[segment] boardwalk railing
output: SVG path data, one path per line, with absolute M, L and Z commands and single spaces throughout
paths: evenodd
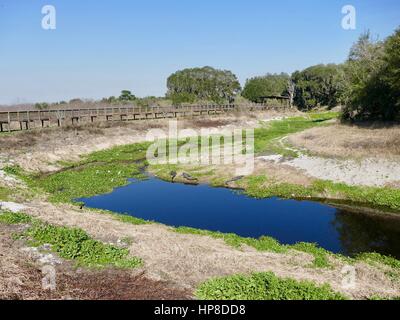
M 240 110 L 244 108 L 248 110 L 261 109 L 269 109 L 273 108 L 263 105 L 250 105 L 246 106 L 232 105 L 196 105 L 194 106 L 164 107 L 144 107 L 122 106 L 114 106 L 99 108 L 56 109 L 43 110 L 11 111 L 0 111 L 0 131 L 27 130 L 34 128 L 40 127 L 61 126 L 69 124 L 71 125 L 85 122 L 106 121 L 121 121 L 171 118 L 188 117 L 212 114 L 218 114 Z

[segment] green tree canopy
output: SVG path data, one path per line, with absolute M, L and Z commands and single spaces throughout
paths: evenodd
M 137 99 L 136 96 L 131 93 L 131 91 L 127 90 L 122 90 L 120 95 L 118 99 L 120 101 L 133 101 Z
M 242 96 L 247 99 L 253 102 L 262 102 L 262 97 L 271 96 L 287 95 L 288 85 L 290 80 L 290 76 L 284 72 L 280 74 L 268 74 L 264 76 L 256 77 L 247 80 L 244 88 L 242 92 Z
M 351 49 L 348 60 L 346 64 L 346 78 L 347 82 L 345 98 L 346 98 L 346 105 L 343 114 L 344 118 L 359 119 L 370 119 L 395 120 L 400 117 L 400 28 L 395 33 L 384 41 L 377 41 L 372 39 L 369 32 L 363 34 Z
M 320 106 L 336 107 L 341 101 L 345 83 L 344 76 L 344 69 L 342 65 L 329 64 L 327 65 L 320 64 L 315 66 L 310 67 L 302 71 L 297 71 L 292 74 L 292 79 L 295 85 L 295 94 L 294 103 L 301 109 L 311 109 Z
M 347 83 L 345 96 L 346 100 L 345 106 L 343 114 L 344 118 L 357 119 L 369 119 L 396 120 L 400 115 L 400 28 L 395 33 L 384 41 L 379 41 L 372 39 L 369 32 L 363 34 L 353 46 L 350 51 L 349 57 L 346 66 L 346 77 Z
M 241 88 L 236 76 L 231 71 L 223 70 L 219 70 L 209 67 L 204 67 L 202 68 L 185 69 L 172 74 L 167 81 L 167 89 L 168 87 L 167 97 L 173 100 L 174 103 L 194 102 L 194 101 L 199 100 L 212 101 L 218 103 L 222 103 L 226 101 L 232 102 L 235 96 L 240 92 Z

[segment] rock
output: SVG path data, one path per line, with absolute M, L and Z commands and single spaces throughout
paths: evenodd
M 25 207 L 24 205 L 12 202 L 0 202 L 0 209 L 3 210 L 8 210 L 15 213 L 19 212 L 25 209 L 26 209 L 26 205 Z

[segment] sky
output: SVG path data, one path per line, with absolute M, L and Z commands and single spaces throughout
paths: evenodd
M 208 66 L 234 71 L 243 85 L 247 78 L 268 73 L 283 72 L 289 73 L 320 63 L 340 63 L 345 60 L 352 44 L 362 32 L 369 30 L 383 39 L 400 26 L 400 0 L 183 0 L 44 0 L 0 0 L 0 104 L 12 104 L 47 101 L 52 102 L 77 98 L 97 99 L 119 94 L 122 89 L 128 89 L 138 96 L 163 96 L 166 91 L 166 79 L 172 73 L 183 68 Z M 42 8 L 46 5 L 52 5 L 56 10 L 56 30 L 46 30 L 42 28 Z M 342 8 L 346 5 L 352 5 L 356 10 L 356 30 L 346 30 L 342 28 Z

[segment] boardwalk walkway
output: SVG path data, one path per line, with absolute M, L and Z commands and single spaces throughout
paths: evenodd
M 193 106 L 169 107 L 151 107 L 151 108 L 127 106 L 114 106 L 98 108 L 60 109 L 16 111 L 0 111 L 0 132 L 6 131 L 27 130 L 40 127 L 71 125 L 82 123 L 92 123 L 98 121 L 128 121 L 158 119 L 169 118 L 190 117 L 204 115 L 219 114 L 241 110 L 244 108 L 251 110 L 256 109 L 274 109 L 263 105 L 240 106 L 238 105 L 197 105 Z

